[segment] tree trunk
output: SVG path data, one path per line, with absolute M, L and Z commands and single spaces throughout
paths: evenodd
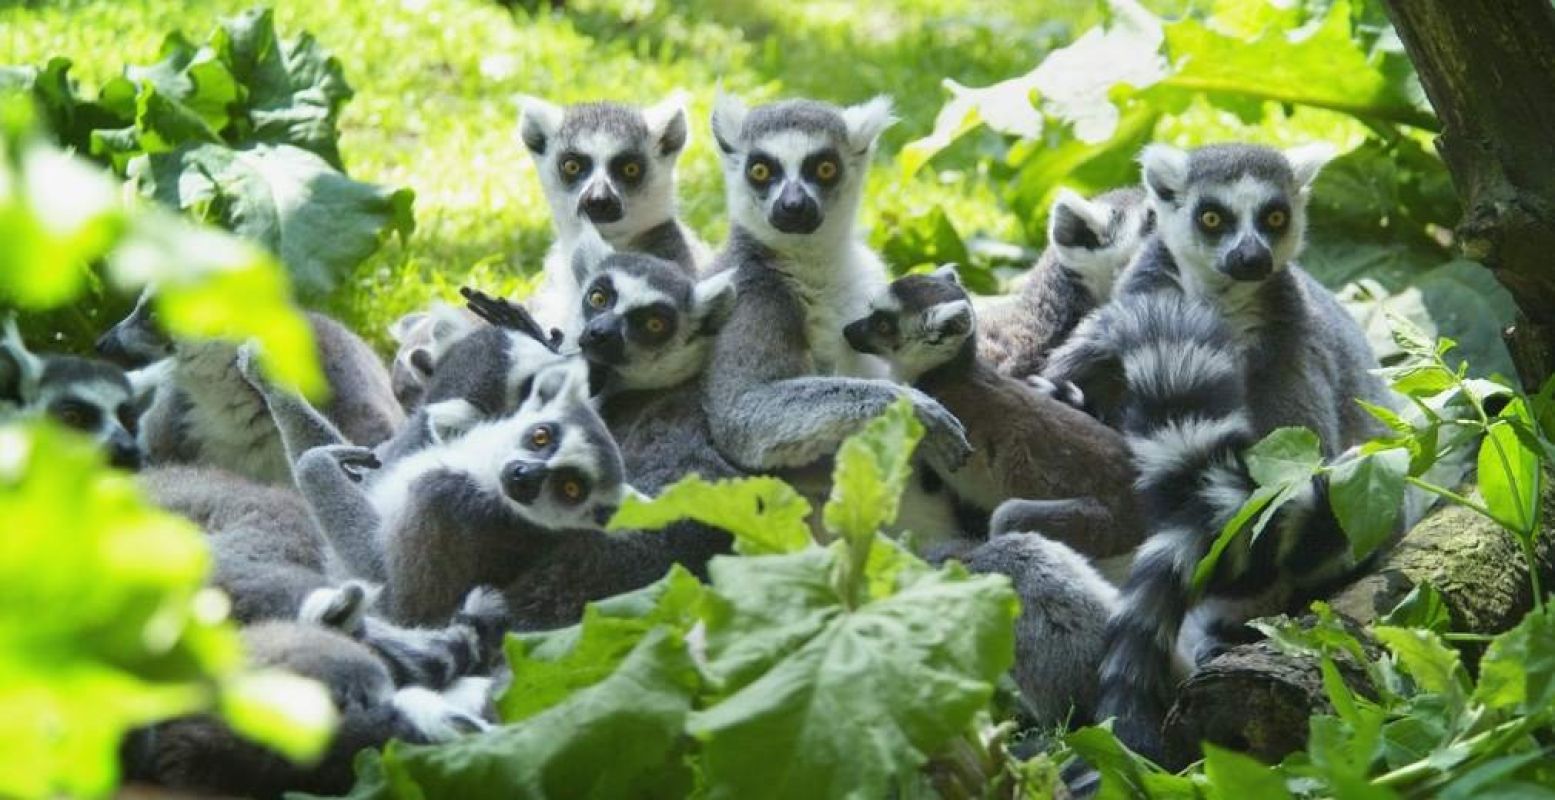
M 1465 211 L 1456 235 L 1465 255 L 1486 265 L 1511 293 L 1519 309 L 1518 320 L 1505 337 L 1524 386 L 1532 392 L 1555 371 L 1555 136 L 1555 6 L 1548 0 L 1384 0 L 1385 6 L 1443 126 L 1436 145 L 1452 177 Z
M 1409 533 L 1375 571 L 1361 578 L 1328 600 L 1337 612 L 1359 625 L 1369 624 L 1393 608 L 1416 584 L 1429 583 L 1440 591 L 1456 632 L 1496 633 L 1513 626 L 1532 606 L 1532 594 L 1520 549 L 1510 535 L 1482 516 L 1452 505 L 1432 513 Z M 1172 759 L 1183 764 L 1196 758 L 1201 741 L 1236 749 L 1272 763 L 1306 746 L 1309 718 L 1316 713 L 1332 713 L 1315 659 L 1286 655 L 1266 641 L 1235 647 L 1203 667 L 1179 687 L 1177 700 L 1164 722 Z M 1544 497 L 1546 528 L 1540 538 L 1539 557 L 1545 586 L 1555 577 L 1555 548 L 1550 545 L 1555 529 L 1555 492 L 1553 488 Z M 1370 694 L 1358 667 L 1340 662 L 1341 672 L 1355 691 Z

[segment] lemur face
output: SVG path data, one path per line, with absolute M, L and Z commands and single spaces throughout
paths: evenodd
M 734 297 L 733 273 L 722 273 L 694 283 L 674 263 L 642 254 L 610 253 L 585 270 L 591 276 L 583 292 L 581 313 L 585 324 L 578 345 L 588 361 L 607 367 L 623 389 L 645 389 L 675 386 L 698 374 L 705 365 L 713 337 L 732 310 Z
M 896 280 L 871 302 L 870 314 L 845 326 L 844 335 L 851 347 L 860 352 L 886 358 L 898 380 L 910 383 L 926 372 L 947 362 L 957 354 L 974 334 L 975 320 L 969 299 L 955 276 L 954 267 L 944 267 L 930 275 L 909 275 Z
M 153 291 L 148 289 L 140 295 L 134 308 L 124 319 L 114 325 L 97 339 L 94 349 L 104 358 L 124 368 L 139 368 L 173 354 L 174 342 L 160 327 L 156 313 L 152 307 Z
M 1126 188 L 1107 192 L 1092 199 L 1087 199 L 1067 189 L 1060 190 L 1050 213 L 1048 231 L 1049 246 L 1055 249 L 1061 263 L 1081 275 L 1099 303 L 1109 299 L 1113 280 L 1132 258 L 1154 227 L 1153 215 L 1145 200 L 1144 190 L 1137 188 Z
M 628 490 L 624 482 L 624 468 L 618 447 L 587 398 L 587 376 L 570 364 L 551 368 L 537 378 L 533 394 L 507 428 L 517 436 L 500 468 L 498 478 L 502 493 L 519 514 L 537 526 L 552 530 L 601 529 L 619 506 Z
M 1208 146 L 1189 152 L 1158 144 L 1147 147 L 1141 157 L 1145 183 L 1163 240 L 1184 269 L 1205 281 L 1221 286 L 1230 281 L 1259 282 L 1288 265 L 1301 250 L 1306 223 L 1306 205 L 1311 183 L 1333 152 L 1327 145 L 1311 145 L 1283 152 L 1256 145 L 1231 144 Z
M 520 128 L 521 138 L 533 157 L 559 233 L 569 238 L 584 222 L 594 225 L 608 241 L 621 245 L 635 235 L 672 218 L 674 211 L 674 166 L 689 137 L 683 98 L 677 94 L 657 105 L 642 109 L 617 103 L 587 103 L 562 108 L 532 97 L 525 100 Z
M 852 227 L 872 151 L 880 133 L 893 121 L 888 100 L 882 96 L 858 106 L 840 108 L 811 100 L 789 100 L 747 110 L 738 99 L 720 93 L 713 113 L 713 131 L 722 155 L 731 220 L 765 241 L 813 234 L 824 229 L 849 231 Z
M 142 462 L 142 452 L 135 435 L 141 410 L 132 384 L 124 371 L 105 362 L 68 356 L 36 356 L 24 349 L 13 323 L 7 323 L 4 342 L 0 342 L 0 420 L 10 416 L 24 417 L 44 415 L 91 438 L 105 450 L 112 465 L 127 469 L 138 469 Z
M 510 416 L 530 398 L 537 376 L 543 371 L 568 360 L 526 334 L 489 326 L 480 326 L 446 346 L 437 357 L 424 393 L 423 407 L 434 438 L 445 441 L 461 435 L 477 424 Z

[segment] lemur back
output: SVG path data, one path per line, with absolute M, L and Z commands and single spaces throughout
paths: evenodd
M 525 98 L 519 136 L 532 156 L 551 210 L 556 241 L 545 259 L 545 280 L 528 304 L 542 324 L 575 334 L 577 301 L 588 275 L 574 273 L 576 243 L 583 230 L 594 230 L 616 250 L 648 254 L 671 261 L 693 276 L 708 259 L 706 246 L 677 218 L 674 171 L 689 136 L 683 96 L 678 93 L 658 104 L 642 108 L 617 103 L 599 102 L 560 107 L 536 98 Z

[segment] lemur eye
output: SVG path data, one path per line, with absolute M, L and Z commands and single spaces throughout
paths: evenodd
M 1212 210 L 1205 210 L 1199 214 L 1199 222 L 1201 226 L 1207 230 L 1215 230 L 1220 228 L 1223 223 L 1223 219 L 1220 213 Z
M 664 333 L 667 328 L 667 321 L 661 316 L 655 315 L 647 318 L 644 322 L 644 328 L 648 333 L 656 335 Z
M 587 301 L 592 308 L 599 309 L 603 309 L 606 305 L 608 301 L 608 297 L 604 291 L 600 289 L 594 289 L 587 295 Z
M 629 179 L 635 179 L 641 175 L 642 171 L 642 167 L 638 162 L 632 161 L 626 163 L 621 170 L 623 176 Z
M 884 335 L 888 335 L 892 333 L 893 326 L 891 322 L 887 317 L 882 316 L 876 318 L 871 325 L 877 334 Z
M 1287 212 L 1281 209 L 1275 209 L 1268 212 L 1265 218 L 1265 224 L 1272 229 L 1280 229 L 1285 227 L 1289 220 Z
M 553 440 L 553 435 L 550 429 L 545 426 L 538 426 L 530 433 L 530 442 L 533 448 L 544 448 L 550 445 Z
M 586 493 L 585 488 L 580 480 L 573 479 L 564 480 L 560 485 L 560 491 L 563 498 L 570 503 L 576 503 L 581 501 Z
M 748 168 L 747 173 L 750 179 L 759 183 L 765 182 L 771 178 L 771 169 L 767 164 L 760 162 L 754 162 Z
M 816 176 L 823 181 L 829 181 L 835 178 L 838 172 L 838 166 L 835 161 L 828 160 L 820 162 L 816 167 Z
M 583 166 L 580 160 L 576 158 L 568 158 L 561 163 L 561 170 L 565 176 L 576 176 L 581 173 Z

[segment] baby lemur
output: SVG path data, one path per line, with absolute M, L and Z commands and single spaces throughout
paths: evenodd
M 833 454 L 843 440 L 903 395 L 910 397 L 926 429 L 922 450 L 928 463 L 944 474 L 964 463 L 970 450 L 959 422 L 937 402 L 921 392 L 883 379 L 883 364 L 848 347 L 841 332 L 845 323 L 859 316 L 885 277 L 882 262 L 857 236 L 854 227 L 868 165 L 880 132 L 893 120 L 885 97 L 845 109 L 810 100 L 791 100 L 751 109 L 729 95 L 720 94 L 713 115 L 713 129 L 724 167 L 730 223 L 729 239 L 713 268 L 733 272 L 738 294 L 729 320 L 718 335 L 704 381 L 704 405 L 715 445 L 735 465 L 752 472 L 807 466 Z
M 965 427 L 974 452 L 964 468 L 943 477 L 959 500 L 987 514 L 1000 509 L 995 531 L 1038 531 L 1094 559 L 1128 553 L 1142 538 L 1142 525 L 1132 499 L 1133 472 L 1123 437 L 1098 421 L 1024 381 L 1000 373 L 978 353 L 977 323 L 969 298 L 951 266 L 929 275 L 910 275 L 896 280 L 872 301 L 870 314 L 848 324 L 844 332 L 849 344 L 861 352 L 882 356 L 890 363 L 897 379 L 915 386 L 944 405 Z

